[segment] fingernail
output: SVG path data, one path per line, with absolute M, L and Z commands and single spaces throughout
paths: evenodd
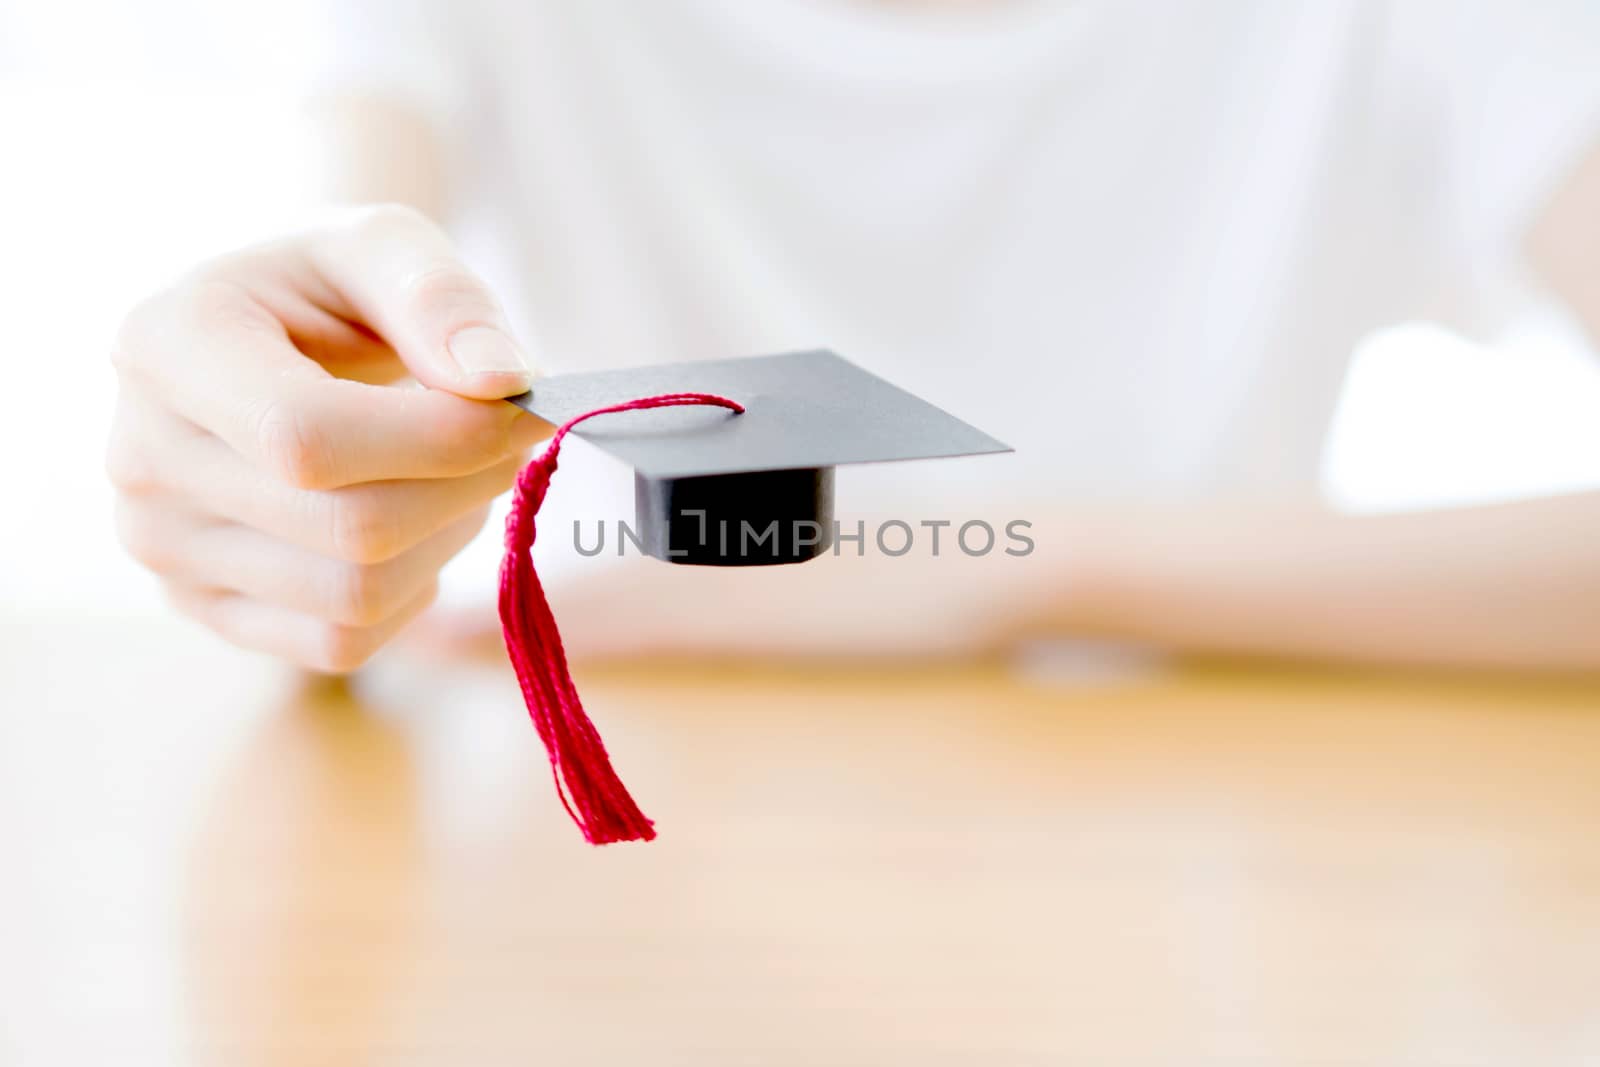
M 449 353 L 463 371 L 470 375 L 489 373 L 518 375 L 525 379 L 531 379 L 531 370 L 528 362 L 513 341 L 501 330 L 487 326 L 472 326 L 460 330 L 451 336 L 447 345 Z

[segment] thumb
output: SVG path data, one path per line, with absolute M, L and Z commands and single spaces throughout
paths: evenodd
M 345 305 L 342 310 L 377 333 L 391 347 L 414 376 L 426 386 L 471 398 L 496 399 L 527 392 L 534 374 L 525 352 L 513 337 L 500 304 L 480 278 L 461 262 L 445 232 L 419 212 L 396 204 L 359 208 L 311 239 L 311 258 Z

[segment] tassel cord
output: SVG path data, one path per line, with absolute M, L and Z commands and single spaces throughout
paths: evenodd
M 583 708 L 569 671 L 562 640 L 530 554 L 536 537 L 535 516 L 547 495 L 564 437 L 579 423 L 601 415 L 674 406 L 719 406 L 738 414 L 745 410 L 739 403 L 713 394 L 679 393 L 648 397 L 599 408 L 574 417 L 558 427 L 543 452 L 519 472 L 505 529 L 505 552 L 500 571 L 499 610 L 506 646 L 534 727 L 546 749 L 558 798 L 590 844 L 655 838 L 653 822 L 642 813 L 613 768 L 600 735 Z

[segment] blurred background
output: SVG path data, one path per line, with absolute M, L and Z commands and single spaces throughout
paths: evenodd
M 0 562 L 4 604 L 29 610 L 147 614 L 161 610 L 152 583 L 125 562 L 108 533 L 109 499 L 100 470 L 101 434 L 82 430 L 108 426 L 115 385 L 105 360 L 116 325 L 133 302 L 207 256 L 278 232 L 304 218 L 321 193 L 313 132 L 301 105 L 328 68 L 329 22 L 307 1 L 219 6 L 170 0 L 143 5 L 14 3 L 5 7 L 0 52 L 0 109 L 9 144 L 0 202 L 8 253 L 0 267 L 10 302 L 13 376 L 0 398 L 0 437 L 17 506 L 6 510 L 6 542 L 12 549 Z M 1557 310 L 1530 301 L 1523 319 L 1492 345 L 1470 342 L 1423 322 L 1397 323 L 1362 343 L 1323 462 L 1325 490 L 1342 507 L 1370 510 L 1495 500 L 1600 486 L 1600 368 L 1577 331 Z M 492 567 L 493 551 L 480 546 L 453 574 L 458 585 Z M 72 559 L 71 567 L 39 566 L 40 559 Z
M 294 675 L 173 621 L 152 580 L 115 545 L 101 457 L 116 387 L 106 357 L 119 317 L 139 297 L 207 255 L 281 231 L 319 203 L 314 143 L 302 103 L 327 69 L 334 40 L 314 3 L 0 2 L 0 296 L 7 351 L 0 429 L 7 504 L 0 506 L 0 617 L 6 621 L 0 717 L 54 722 L 0 733 L 0 1062 L 527 1062 L 547 1028 L 558 1062 L 792 1062 L 762 1045 L 883 1063 L 910 1047 L 926 1062 L 1056 1063 L 1055 1048 L 1101 1063 L 1600 1063 L 1600 878 L 1593 854 L 1598 706 L 1590 689 L 1259 677 L 1220 673 L 1109 690 L 1034 680 L 711 675 L 597 679 L 597 699 L 636 733 L 622 746 L 643 778 L 664 781 L 684 847 L 673 859 L 612 855 L 598 874 L 553 818 L 527 829 L 516 812 L 549 807 L 506 682 L 415 666 L 359 695 L 303 689 Z M 1397 322 L 1360 341 L 1322 462 L 1322 490 L 1342 510 L 1377 513 L 1600 487 L 1600 362 L 1562 311 L 1533 298 L 1498 338 L 1469 340 L 1428 321 Z M 821 780 L 826 734 L 860 704 L 889 716 L 855 739 L 861 760 L 904 758 L 908 782 L 938 792 L 955 753 L 976 754 L 975 784 L 1007 800 L 937 803 L 942 837 L 857 764 Z M 752 705 L 788 734 L 792 758 L 763 785 L 736 764 Z M 482 596 L 498 556 L 495 522 L 446 574 L 447 598 Z M 964 1000 L 994 1043 L 973 1043 L 931 1012 Z M 768 993 L 720 1043 L 717 1003 L 739 1004 L 741 982 Z M 782 805 L 818 784 L 839 794 L 806 823 Z M 925 976 L 954 966 L 980 977 L 995 1000 Z M 1016 908 L 1067 917 L 1025 933 L 994 917 Z M 1097 956 L 1104 981 L 1031 955 L 1030 936 L 1056 960 Z M 1057 862 L 1039 854 L 1033 832 L 1087 849 Z M 806 1001 L 833 1019 L 833 1043 L 804 1031 Z M 1196 724 L 1196 707 L 1238 732 L 1233 746 Z M 920 1044 L 862 1007 L 879 995 L 895 1027 L 926 1027 Z M 694 752 L 671 736 L 686 721 L 712 743 Z M 1086 1010 L 1074 1045 L 1049 1019 Z M 1371 980 L 1403 1006 L 1388 1011 L 1358 993 Z M 1454 740 L 1460 745 L 1447 771 L 1417 773 Z M 911 895 L 911 914 L 945 926 L 933 942 L 900 910 Z M 998 741 L 973 709 L 1005 707 Z M 1143 1009 L 1175 1043 L 1138 1034 Z M 915 742 L 896 731 L 932 707 Z M 422 713 L 431 703 L 452 705 L 449 725 Z M 1349 1011 L 1317 1009 L 1356 989 Z M 1046 757 L 1077 777 L 1062 787 Z

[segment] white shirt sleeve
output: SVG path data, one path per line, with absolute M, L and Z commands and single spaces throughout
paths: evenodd
M 1600 148 L 1600 1 L 1586 0 L 1395 0 L 1390 9 L 1390 88 L 1410 129 L 1412 158 L 1426 159 L 1441 294 L 1452 325 L 1465 329 L 1490 328 L 1504 309 L 1495 306 L 1496 296 L 1526 282 L 1520 251 L 1523 237 L 1555 189 L 1586 153 Z

